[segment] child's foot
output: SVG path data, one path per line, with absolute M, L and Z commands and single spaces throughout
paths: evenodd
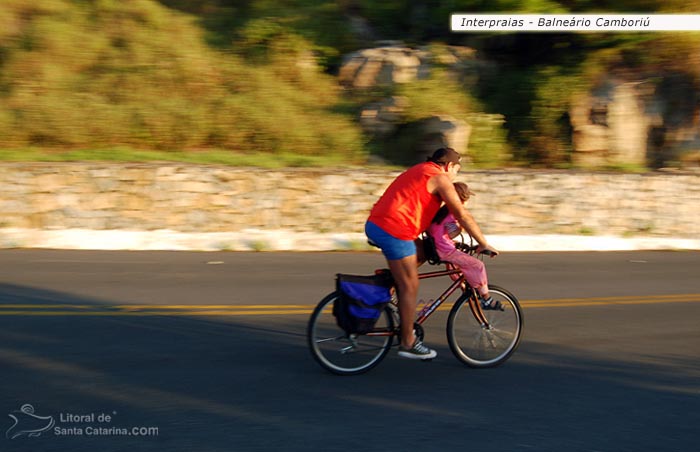
M 505 309 L 503 305 L 500 301 L 496 301 L 490 296 L 487 298 L 480 297 L 481 305 L 482 309 L 487 310 L 497 310 L 504 311 L 504 308 Z

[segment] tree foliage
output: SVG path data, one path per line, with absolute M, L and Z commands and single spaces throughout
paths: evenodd
M 431 79 L 396 88 L 394 93 L 411 98 L 409 121 L 438 109 L 471 122 L 475 131 L 470 146 L 485 163 L 502 162 L 510 156 L 517 161 L 554 165 L 566 162 L 572 147 L 566 121 L 572 97 L 613 73 L 643 77 L 679 73 L 700 87 L 700 39 L 697 33 L 450 34 L 449 15 L 455 12 L 557 13 L 608 12 L 697 12 L 700 6 L 699 0 L 621 0 L 614 3 L 598 0 L 144 0 L 3 0 L 0 4 L 0 148 L 34 146 L 64 148 L 124 146 L 152 149 L 225 149 L 240 152 L 295 153 L 305 155 L 341 153 L 358 162 L 366 156 L 368 139 L 358 125 L 357 112 L 371 94 L 349 95 L 338 88 L 333 76 L 346 53 L 376 44 L 374 40 L 399 39 L 410 45 L 461 45 L 476 48 L 480 59 L 493 62 L 498 70 L 469 83 L 456 82 L 437 69 Z
M 314 64 L 300 66 L 297 54 L 312 46 L 302 36 L 291 33 L 284 39 L 273 39 L 270 44 L 252 42 L 251 46 L 265 45 L 268 56 L 255 64 L 245 61 L 247 53 L 225 53 L 207 45 L 196 17 L 176 11 L 150 0 L 41 1 L 8 0 L 0 3 L 0 147 L 13 148 L 32 146 L 71 148 L 127 145 L 135 148 L 184 149 L 221 148 L 244 152 L 294 153 L 314 155 L 341 153 L 352 159 L 362 159 L 364 154 L 362 133 L 352 118 L 334 111 L 334 105 L 340 102 L 340 94 L 332 76 L 325 74 Z

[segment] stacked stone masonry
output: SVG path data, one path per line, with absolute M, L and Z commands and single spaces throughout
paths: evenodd
M 29 163 L 5 163 L 0 166 L 0 228 L 123 230 L 169 230 L 185 232 L 233 232 L 251 228 L 305 232 L 361 232 L 369 209 L 398 172 L 359 168 L 333 170 L 236 168 L 179 164 Z M 468 183 L 478 195 L 470 201 L 471 212 L 487 234 L 593 234 L 669 236 L 695 238 L 700 237 L 700 175 L 693 173 L 620 174 L 554 171 L 503 170 L 463 172 L 457 179 Z

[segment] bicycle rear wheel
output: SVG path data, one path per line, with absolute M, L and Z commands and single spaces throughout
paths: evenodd
M 394 321 L 389 307 L 385 308 L 375 326 L 373 334 L 362 335 L 348 334 L 337 325 L 333 312 L 333 305 L 338 296 L 336 291 L 327 296 L 317 305 L 310 318 L 307 329 L 307 338 L 309 347 L 313 357 L 324 369 L 339 375 L 353 375 L 363 373 L 373 368 L 386 356 L 390 349 L 393 341 Z
M 486 322 L 479 321 L 477 307 L 469 304 L 476 302 L 470 297 L 471 293 L 466 293 L 459 298 L 453 307 L 448 317 L 447 330 L 448 342 L 453 353 L 458 359 L 468 366 L 476 368 L 485 368 L 498 366 L 507 360 L 516 349 L 519 343 L 523 326 L 523 315 L 518 301 L 512 294 L 501 288 L 489 285 L 489 291 L 494 300 L 502 303 L 505 311 L 495 310 L 481 310 Z

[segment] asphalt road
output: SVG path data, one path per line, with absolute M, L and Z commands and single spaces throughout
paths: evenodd
M 507 253 L 487 262 L 491 282 L 512 290 L 524 305 L 525 331 L 519 350 L 503 367 L 475 371 L 459 363 L 450 353 L 444 332 L 446 314 L 440 311 L 426 323 L 426 342 L 438 351 L 438 358 L 426 364 L 403 360 L 393 353 L 370 373 L 355 377 L 336 377 L 325 372 L 311 359 L 305 343 L 305 326 L 312 306 L 333 288 L 334 273 L 369 273 L 385 264 L 378 253 L 237 253 L 93 252 L 30 250 L 0 250 L 0 450 L 15 451 L 375 451 L 437 450 L 526 451 L 695 451 L 700 438 L 700 252 Z M 424 283 L 421 296 L 437 295 L 438 286 Z M 28 432 L 50 426 L 32 438 Z

